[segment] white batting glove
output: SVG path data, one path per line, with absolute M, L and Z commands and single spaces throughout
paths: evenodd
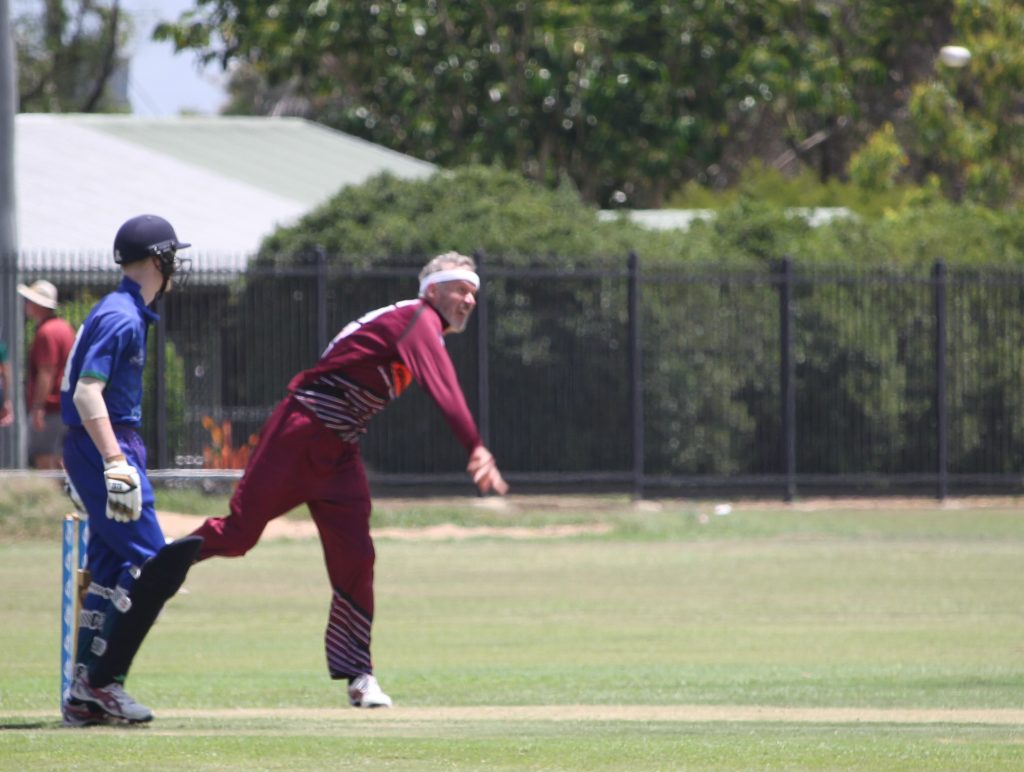
M 125 456 L 119 455 L 104 461 L 104 475 L 107 491 L 106 514 L 108 518 L 125 523 L 139 519 L 141 512 L 141 495 L 140 478 L 137 470 L 127 462 Z

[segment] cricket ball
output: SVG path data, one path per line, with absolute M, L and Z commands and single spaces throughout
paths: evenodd
M 939 60 L 948 67 L 959 68 L 966 66 L 971 60 L 971 52 L 964 46 L 948 45 L 941 48 L 939 52 Z

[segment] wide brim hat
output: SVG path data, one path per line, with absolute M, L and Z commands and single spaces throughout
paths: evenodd
M 24 298 L 40 306 L 54 311 L 58 306 L 58 292 L 56 287 L 51 283 L 45 280 L 39 280 L 29 285 L 19 284 L 17 288 L 18 293 Z

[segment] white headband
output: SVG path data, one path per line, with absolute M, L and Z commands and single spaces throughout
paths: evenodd
M 466 281 L 472 284 L 475 289 L 479 289 L 480 281 L 478 274 L 471 270 L 463 268 L 456 268 L 438 271 L 428 274 L 420 281 L 419 294 L 421 297 L 425 295 L 426 289 L 433 284 L 459 280 Z

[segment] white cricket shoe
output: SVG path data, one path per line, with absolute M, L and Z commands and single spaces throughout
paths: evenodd
M 153 714 L 149 708 L 139 703 L 125 692 L 121 684 L 115 682 L 100 688 L 90 686 L 86 675 L 81 674 L 76 676 L 68 692 L 64 711 L 66 723 L 70 713 L 71 718 L 80 717 L 84 715 L 80 708 L 84 706 L 94 712 L 102 712 L 107 717 L 134 723 L 144 723 L 152 720 Z
M 375 677 L 371 674 L 362 674 L 353 679 L 349 684 L 348 691 L 350 705 L 363 708 L 389 708 L 393 705 L 391 698 L 382 691 Z

